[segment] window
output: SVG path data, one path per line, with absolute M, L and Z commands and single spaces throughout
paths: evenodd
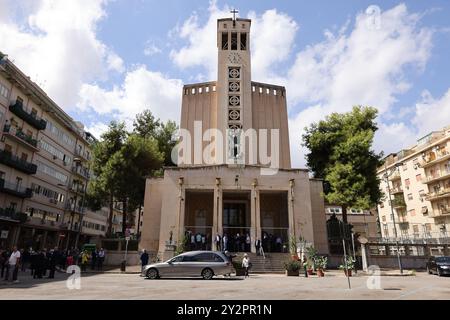
M 43 119 L 47 122 L 46 130 L 53 134 L 57 139 L 65 145 L 67 145 L 71 147 L 75 146 L 75 140 L 68 135 L 59 128 L 57 126 L 47 119 Z
M 422 214 L 425 216 L 429 215 L 428 214 L 428 207 L 427 206 L 423 206 L 422 209 Z
M 8 98 L 9 94 L 9 90 L 6 86 L 1 83 L 0 84 L 0 96 L 3 96 L 4 98 Z
M 38 171 L 39 171 L 53 177 L 63 183 L 66 183 L 68 179 L 68 176 L 58 171 L 53 168 L 46 165 L 38 161 L 37 163 L 36 163 L 38 167 Z
M 386 222 L 386 216 L 382 216 L 382 222 Z
M 241 50 L 246 50 L 247 48 L 247 35 L 248 34 L 244 33 L 239 34 L 241 35 L 241 42 L 240 46 Z
M 228 34 L 227 32 L 223 32 L 222 35 L 222 50 L 228 50 Z
M 231 50 L 237 50 L 238 41 L 237 37 L 237 33 L 231 33 Z
M 405 179 L 405 185 L 407 188 L 408 189 L 409 189 L 410 183 L 410 179 Z
M 4 151 L 10 153 L 12 153 L 12 146 L 8 144 L 5 144 Z
M 380 208 L 384 208 L 384 202 L 381 202 L 380 204 Z
M 407 195 L 408 199 L 409 200 L 413 200 L 413 196 L 411 192 L 410 194 Z
M 29 156 L 25 153 L 22 153 L 21 156 L 21 160 L 25 162 L 27 161 L 28 157 Z
M 402 167 L 404 172 L 405 171 L 407 170 L 407 163 L 403 163 Z
M 410 216 L 412 216 L 412 217 L 416 215 L 415 209 L 411 209 L 410 211 L 409 209 Z
M 413 231 L 414 235 L 418 235 L 419 233 L 419 226 L 417 225 L 413 225 Z
M 0 172 L 0 179 L 4 180 L 5 178 L 5 172 L 1 171 Z
M 421 182 L 422 179 L 421 174 L 417 174 L 419 175 L 416 175 L 416 180 L 417 182 Z

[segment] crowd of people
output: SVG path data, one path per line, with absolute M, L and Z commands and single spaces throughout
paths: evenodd
M 5 281 L 18 282 L 18 278 L 19 272 L 29 272 L 34 279 L 41 279 L 44 277 L 51 279 L 55 277 L 56 270 L 63 272 L 71 265 L 77 265 L 81 267 L 81 271 L 86 271 L 89 264 L 92 270 L 102 270 L 105 257 L 105 252 L 103 248 L 97 249 L 91 251 L 74 248 L 63 250 L 56 247 L 48 250 L 44 249 L 35 251 L 33 248 L 17 250 L 19 249 L 13 246 L 12 250 L 0 249 L 0 258 L 1 278 Z

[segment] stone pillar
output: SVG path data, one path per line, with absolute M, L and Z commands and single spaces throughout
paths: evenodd
M 368 270 L 367 256 L 365 244 L 361 244 L 361 248 L 362 262 L 362 267 L 364 272 L 367 272 Z
M 184 235 L 184 231 L 185 209 L 185 196 L 184 179 L 183 177 L 179 177 L 178 182 L 179 187 L 178 202 L 178 209 L 177 220 L 175 228 L 176 229 L 174 233 L 176 233 L 175 238 L 174 240 L 177 242 L 181 241 Z
M 294 189 L 295 183 L 293 178 L 289 182 L 288 201 L 288 215 L 289 231 L 289 235 L 287 236 L 294 236 L 296 240 L 297 239 L 295 229 L 294 208 L 294 199 L 295 201 L 294 194 Z
M 261 232 L 262 234 L 261 225 L 261 221 L 260 202 L 260 192 L 259 190 L 255 190 L 255 198 L 252 198 L 255 209 L 255 233 L 256 233 L 255 237 L 260 239 L 262 242 L 262 237 Z M 253 248 L 254 244 L 254 242 L 252 245 Z
M 42 244 L 42 248 L 46 248 L 46 244 L 48 232 L 46 229 L 44 232 Z
M 258 237 L 257 228 L 256 223 L 257 225 L 257 212 L 256 208 L 257 198 L 257 192 L 256 187 L 254 187 L 251 192 L 250 206 L 251 210 L 250 209 L 251 215 L 250 213 L 251 221 L 251 226 L 250 231 L 251 243 L 250 248 L 251 246 L 251 252 L 256 253 L 256 247 L 254 246 L 256 238 Z
M 216 185 L 214 189 L 214 193 L 213 198 L 214 202 L 213 209 L 213 218 L 212 243 L 212 247 L 216 250 L 220 249 L 215 246 L 215 238 L 217 234 L 223 236 L 222 231 L 222 213 L 222 192 L 220 186 L 221 180 L 220 178 L 216 178 Z

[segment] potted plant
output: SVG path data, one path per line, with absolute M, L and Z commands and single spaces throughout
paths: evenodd
M 234 268 L 236 272 L 236 276 L 244 276 L 245 274 L 245 270 L 242 266 L 242 261 L 233 261 L 232 263 Z
M 325 256 L 316 256 L 314 262 L 317 269 L 317 275 L 320 277 L 324 277 L 324 270 L 325 270 L 327 266 L 328 258 Z
M 344 261 L 344 263 L 339 266 L 339 270 L 340 269 L 344 270 L 345 275 L 349 277 L 353 276 L 352 275 L 352 269 L 353 269 L 355 265 L 355 261 L 352 256 L 347 256 L 347 257 Z
M 295 260 L 291 260 L 284 262 L 284 267 L 286 271 L 286 275 L 289 276 L 299 276 L 299 271 L 301 267 L 301 263 L 299 261 Z
M 297 251 L 297 242 L 295 236 L 291 236 L 289 239 L 289 247 L 290 253 L 292 257 L 292 260 L 298 261 L 299 259 Z
M 310 246 L 306 248 L 307 267 L 307 271 L 308 275 L 313 275 L 313 274 L 315 267 L 315 262 L 317 255 L 317 250 L 312 246 Z

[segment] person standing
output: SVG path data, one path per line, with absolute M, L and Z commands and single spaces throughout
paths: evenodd
M 87 251 L 85 250 L 84 250 L 81 255 L 81 271 L 86 271 L 86 267 L 88 263 L 89 259 L 89 255 Z
M 7 262 L 7 266 L 5 280 L 8 281 L 10 277 L 10 276 L 12 272 L 12 282 L 17 283 L 18 283 L 17 277 L 18 275 L 19 265 L 21 256 L 20 251 L 18 251 L 16 246 L 14 246 L 12 251 Z
M 100 249 L 97 255 L 98 265 L 98 270 L 102 270 L 104 261 L 105 259 L 105 252 L 103 248 L 100 248 Z
M 228 249 L 228 236 L 225 234 L 222 239 L 223 245 L 222 250 L 226 252 Z
M 308 277 L 307 268 L 308 263 L 307 260 L 306 255 L 305 257 L 304 255 L 303 260 L 304 276 L 307 277 Z
M 255 242 L 256 253 L 259 257 L 260 253 L 261 241 L 258 237 Z
M 241 251 L 240 250 L 240 248 L 241 238 L 239 233 L 237 233 L 235 237 L 235 246 L 234 250 L 237 252 Z
M 142 253 L 140 257 L 141 263 L 141 270 L 143 270 L 146 265 L 147 265 L 149 260 L 149 256 L 145 248 L 144 250 L 143 248 Z
M 48 279 L 53 279 L 55 274 L 57 259 L 58 259 L 58 255 L 55 249 L 50 249 L 48 256 L 48 262 L 49 274 Z
M 249 234 L 247 232 L 245 242 L 245 251 L 247 252 L 251 251 L 251 238 Z
M 218 233 L 215 238 L 215 242 L 216 248 L 217 251 L 221 251 L 221 237 Z
M 42 251 L 38 251 L 35 255 L 34 260 L 34 270 L 33 277 L 34 279 L 39 278 L 37 279 L 42 279 L 44 267 L 45 267 L 46 259 L 46 258 L 43 252 Z
M 245 278 L 249 277 L 250 260 L 247 253 L 246 254 L 245 252 L 244 257 L 242 261 L 242 266 L 245 270 L 245 274 L 244 276 Z

